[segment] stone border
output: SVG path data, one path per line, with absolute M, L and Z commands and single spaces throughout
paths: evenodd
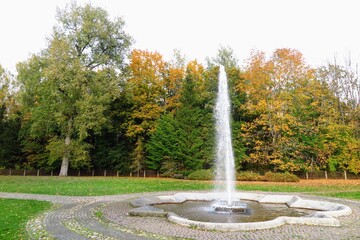
M 275 204 L 285 204 L 291 208 L 298 208 L 316 210 L 316 212 L 306 217 L 278 217 L 270 221 L 239 223 L 218 223 L 194 221 L 179 216 L 174 213 L 165 211 L 152 206 L 153 204 L 176 203 L 182 203 L 189 200 L 198 201 L 212 201 L 220 199 L 224 196 L 224 193 L 179 193 L 172 195 L 142 197 L 134 200 L 130 203 L 134 208 L 128 214 L 132 216 L 148 216 L 159 217 L 166 216 L 169 221 L 188 227 L 195 227 L 206 230 L 232 231 L 251 230 L 256 230 L 272 228 L 281 226 L 285 224 L 298 224 L 322 226 L 328 226 L 337 227 L 341 225 L 337 217 L 349 215 L 353 212 L 348 206 L 341 204 L 329 202 L 325 202 L 310 200 L 305 200 L 295 195 L 279 195 L 248 193 L 235 193 L 233 198 L 244 200 L 256 201 L 260 203 Z

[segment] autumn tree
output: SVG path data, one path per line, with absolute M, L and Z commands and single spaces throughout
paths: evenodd
M 157 121 L 163 113 L 172 113 L 179 105 L 179 99 L 184 71 L 184 66 L 177 61 L 172 63 L 164 61 L 161 54 L 144 50 L 133 50 L 131 55 L 130 64 L 130 78 L 128 79 L 127 86 L 133 106 L 127 125 L 127 136 L 132 139 L 135 145 L 133 153 L 133 164 L 132 168 L 137 171 L 146 167 L 145 164 L 146 151 L 145 147 L 150 135 L 156 130 Z
M 256 53 L 252 55 L 244 75 L 245 81 L 237 87 L 238 91 L 246 94 L 247 100 L 244 107 L 249 113 L 249 118 L 253 120 L 246 123 L 243 127 L 243 135 L 246 140 L 247 147 L 250 148 L 248 161 L 253 164 L 260 164 L 266 166 L 272 166 L 276 169 L 287 171 L 299 170 L 301 167 L 301 160 L 294 154 L 297 147 L 296 141 L 293 137 L 294 133 L 293 128 L 297 126 L 296 118 L 292 115 L 292 97 L 294 92 L 302 81 L 308 81 L 313 78 L 313 70 L 308 66 L 305 63 L 301 53 L 295 50 L 287 49 L 277 49 L 268 61 L 263 53 Z
M 132 158 L 133 158 L 133 169 L 138 171 L 144 168 L 145 156 L 145 152 L 144 145 L 148 137 L 155 129 L 155 122 L 161 115 L 164 111 L 164 97 L 165 93 L 164 84 L 164 77 L 166 69 L 166 64 L 161 55 L 157 52 L 153 53 L 148 51 L 137 50 L 133 50 L 131 54 L 130 65 L 130 77 L 127 86 L 131 95 L 131 99 L 133 106 L 131 114 L 127 124 L 127 136 L 133 139 L 135 146 Z
M 236 89 L 238 94 L 242 93 L 246 93 L 246 103 L 239 106 L 247 115 L 247 121 L 243 124 L 241 136 L 244 140 L 245 145 L 247 149 L 248 158 L 246 159 L 249 164 L 253 166 L 265 166 L 269 164 L 268 155 L 269 157 L 269 150 L 266 144 L 268 140 L 268 134 L 265 132 L 266 128 L 261 126 L 266 124 L 260 119 L 266 112 L 266 99 L 269 93 L 267 87 L 270 83 L 270 79 L 267 72 L 269 71 L 266 62 L 265 54 L 261 52 L 253 52 L 249 59 L 243 75 L 245 81 L 237 84 Z
M 242 127 L 242 133 L 247 149 L 247 165 L 255 167 L 260 167 L 283 171 L 290 171 L 322 169 L 334 170 L 341 169 L 358 172 L 358 163 L 355 159 L 360 155 L 357 146 L 358 140 L 355 134 L 355 122 L 350 113 L 355 99 L 347 96 L 356 96 L 348 86 L 356 86 L 356 74 L 336 65 L 331 65 L 314 70 L 305 63 L 300 52 L 289 49 L 277 49 L 270 58 L 266 59 L 264 53 L 256 53 L 252 55 L 243 75 L 245 80 L 237 85 L 237 92 L 246 94 L 246 102 L 242 107 L 246 115 L 246 122 Z
M 43 65 L 38 72 L 34 72 L 32 76 L 21 79 L 25 93 L 30 85 L 28 81 L 38 80 L 35 97 L 32 101 L 35 103 L 28 110 L 31 121 L 31 132 L 37 132 L 47 126 L 46 132 L 50 138 L 46 148 L 49 152 L 50 161 L 62 160 L 60 176 L 66 176 L 70 164 L 74 167 L 79 167 L 90 165 L 89 152 L 91 145 L 85 141 L 92 132 L 97 133 L 109 121 L 105 113 L 107 108 L 114 97 L 118 92 L 118 74 L 124 67 L 124 61 L 132 39 L 123 31 L 124 22 L 121 18 L 110 20 L 107 12 L 100 8 L 96 8 L 88 4 L 83 7 L 73 3 L 63 10 L 59 10 L 57 16 L 58 23 L 50 40 L 48 48 L 43 51 L 39 57 Z M 22 68 L 27 69 L 26 62 Z
M 336 58 L 335 61 L 319 68 L 317 72 L 317 76 L 320 82 L 329 89 L 330 94 L 333 96 L 331 103 L 332 107 L 326 110 L 328 115 L 329 111 L 332 114 L 323 125 L 327 126 L 325 130 L 326 148 L 329 152 L 328 155 L 329 169 L 332 170 L 340 169 L 347 170 L 357 173 L 360 171 L 360 163 L 359 159 L 360 153 L 359 147 L 360 143 L 359 127 L 360 125 L 359 117 L 360 101 L 360 80 L 357 69 L 354 69 L 351 63 L 351 59 L 348 59 L 343 66 L 338 64 L 337 65 Z
M 164 97 L 163 95 L 165 108 L 166 113 L 174 113 L 175 109 L 180 106 L 180 97 L 182 89 L 183 84 L 183 80 L 185 76 L 186 66 L 185 57 L 181 55 L 180 51 L 174 49 L 173 59 L 166 63 L 166 73 L 164 76 Z
M 337 102 L 333 102 L 336 104 L 336 108 L 339 113 L 341 118 L 341 122 L 345 124 L 356 124 L 356 127 L 359 131 L 359 122 L 356 123 L 352 120 L 359 119 L 360 93 L 360 80 L 359 71 L 357 67 L 352 65 L 351 59 L 347 59 L 344 66 L 337 63 L 336 58 L 334 62 L 330 62 L 326 65 L 319 68 L 317 72 L 317 76 L 320 81 L 327 86 L 332 93 L 336 98 Z

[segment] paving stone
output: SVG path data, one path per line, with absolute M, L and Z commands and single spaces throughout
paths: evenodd
M 181 238 L 205 240 L 208 239 L 236 239 L 257 240 L 262 239 L 271 240 L 316 239 L 321 240 L 356 239 L 360 239 L 360 201 L 295 194 L 307 199 L 321 201 L 328 201 L 343 204 L 349 206 L 352 210 L 352 214 L 348 216 L 338 217 L 341 227 L 330 227 L 299 225 L 286 225 L 276 228 L 252 231 L 236 231 L 232 232 L 210 231 L 199 230 L 182 226 L 169 222 L 166 218 L 156 217 L 139 217 L 129 216 L 128 212 L 134 208 L 129 203 L 134 199 L 140 197 L 166 195 L 174 194 L 176 192 L 146 193 L 128 194 L 112 196 L 85 197 L 52 196 L 31 194 L 5 193 L 0 193 L 0 198 L 34 199 L 48 201 L 57 204 L 57 208 L 45 213 L 44 217 L 36 219 L 36 228 L 47 231 L 48 235 L 56 239 L 64 240 L 103 239 L 113 240 L 114 239 L 124 239 L 128 240 Z M 93 213 L 101 210 L 106 222 L 99 220 Z

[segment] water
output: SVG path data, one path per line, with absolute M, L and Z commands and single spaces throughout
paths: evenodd
M 157 208 L 159 208 L 169 212 L 173 212 L 180 216 L 191 220 L 205 222 L 228 223 L 256 222 L 267 221 L 274 219 L 281 216 L 296 217 L 305 216 L 310 215 L 315 210 L 299 209 L 290 208 L 284 204 L 268 204 L 260 203 L 252 201 L 241 201 L 246 204 L 247 204 L 248 208 L 247 212 L 244 214 L 218 213 L 213 210 L 212 206 L 215 202 L 195 201 L 187 201 L 180 204 L 165 204 L 153 205 Z
M 216 165 L 215 174 L 217 183 L 216 188 L 217 191 L 224 191 L 224 189 L 227 194 L 226 199 L 228 205 L 231 206 L 233 201 L 232 195 L 235 191 L 235 167 L 231 136 L 230 116 L 231 112 L 230 97 L 229 98 L 228 84 L 225 70 L 223 66 L 220 66 L 220 69 L 218 85 L 218 92 L 216 104 L 215 108 L 216 128 Z M 225 182 L 225 184 L 219 184 Z

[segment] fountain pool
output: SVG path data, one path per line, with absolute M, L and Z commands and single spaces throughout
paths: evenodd
M 262 194 L 264 193 L 243 193 L 235 192 L 234 197 L 242 200 L 242 202 L 251 201 L 249 205 L 251 218 L 255 221 L 246 221 L 246 214 L 242 214 L 238 215 L 229 213 L 224 214 L 215 212 L 210 210 L 212 202 L 222 198 L 224 193 L 217 192 L 199 193 L 192 192 L 188 193 L 178 193 L 173 195 L 155 196 L 151 196 L 134 199 L 130 204 L 134 207 L 128 214 L 132 216 L 146 216 L 167 217 L 169 221 L 189 227 L 196 227 L 200 229 L 209 230 L 231 231 L 264 229 L 276 227 L 286 224 L 300 224 L 326 226 L 341 226 L 337 217 L 348 215 L 352 212 L 348 206 L 336 203 L 323 201 L 306 200 L 294 195 Z M 197 202 L 203 206 L 193 211 L 192 215 L 202 214 L 209 215 L 213 215 L 213 220 L 209 221 L 208 219 L 200 217 L 187 216 L 178 211 L 180 205 L 189 202 Z M 162 209 L 159 207 L 168 205 L 175 206 L 171 209 Z M 259 204 L 256 208 L 252 209 L 252 203 Z M 177 206 L 172 204 L 180 204 Z M 281 210 L 278 209 L 281 205 Z
M 269 221 L 281 216 L 298 217 L 309 215 L 314 212 L 313 210 L 289 208 L 286 204 L 261 204 L 255 201 L 242 201 L 247 207 L 245 212 L 231 212 L 214 211 L 214 202 L 200 201 L 186 201 L 180 204 L 172 203 L 174 204 L 158 204 L 153 206 L 160 209 L 162 209 L 167 212 L 172 212 L 184 218 L 196 221 L 201 221 L 219 223 L 237 223 L 252 222 Z

